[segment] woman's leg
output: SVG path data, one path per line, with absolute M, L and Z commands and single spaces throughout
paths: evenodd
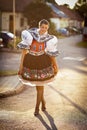
M 45 111 L 46 109 L 45 104 L 46 106 L 46 103 L 44 99 L 44 86 L 42 86 L 43 92 L 42 97 L 42 101 L 41 99 L 42 103 L 42 111 Z
M 44 94 L 44 86 L 36 86 L 37 94 L 36 104 L 35 111 L 34 115 L 38 115 L 39 113 L 39 108 L 41 101 L 42 103 L 42 111 L 45 107 Z

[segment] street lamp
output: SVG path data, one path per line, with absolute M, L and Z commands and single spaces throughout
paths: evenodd
M 15 0 L 13 0 L 13 27 L 14 39 L 14 49 L 15 47 Z

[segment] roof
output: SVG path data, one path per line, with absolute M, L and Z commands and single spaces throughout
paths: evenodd
M 65 13 L 70 19 L 75 20 L 83 21 L 82 17 L 79 15 L 79 13 L 63 5 L 58 6 L 60 5 L 56 5 L 57 8 Z
M 3 11 L 9 12 L 13 10 L 13 0 L 0 0 L 0 10 Z M 15 0 L 15 10 L 18 12 L 22 12 L 25 6 L 31 2 L 33 0 Z
M 52 8 L 53 12 L 52 11 L 53 17 L 66 18 L 73 20 L 83 21 L 82 17 L 79 15 L 79 13 L 63 5 L 54 4 L 48 3 L 47 2 L 48 6 L 50 6 Z
M 47 5 L 50 6 L 54 13 L 52 14 L 54 14 L 60 18 L 68 18 L 68 15 L 67 15 L 62 11 L 53 4 L 47 2 Z
M 52 9 L 53 10 L 52 15 L 53 13 L 53 17 L 64 18 L 69 18 L 75 20 L 83 21 L 83 20 L 79 14 L 75 11 L 71 9 L 66 7 L 67 6 L 61 5 L 54 4 L 56 5 L 49 3 L 47 3 Z M 9 12 L 13 11 L 13 0 L 0 0 L 0 11 L 4 11 Z M 15 10 L 18 12 L 22 12 L 27 5 L 31 2 L 33 1 L 31 0 L 15 0 Z

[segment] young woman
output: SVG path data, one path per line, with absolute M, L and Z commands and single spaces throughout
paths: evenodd
M 44 84 L 50 82 L 54 78 L 58 71 L 58 69 L 55 57 L 58 55 L 57 46 L 57 42 L 58 42 L 56 37 L 52 35 L 49 35 L 48 32 L 49 26 L 49 22 L 46 20 L 44 19 L 39 22 L 39 28 L 35 28 L 27 30 L 24 30 L 22 33 L 22 40 L 18 45 L 18 47 L 22 49 L 22 53 L 20 66 L 19 71 L 19 76 L 22 82 L 24 83 L 28 83 L 30 86 L 30 83 L 36 85 L 37 95 L 36 105 L 34 114 L 36 117 L 39 113 L 39 107 L 41 102 L 42 104 L 42 111 L 45 111 L 46 109 L 46 103 L 44 99 Z

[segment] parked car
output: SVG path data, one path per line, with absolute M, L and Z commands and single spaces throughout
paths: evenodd
M 69 35 L 69 31 L 65 28 L 61 28 L 56 31 L 60 33 L 63 35 L 68 36 Z
M 8 47 L 8 43 L 13 41 L 14 39 L 15 38 L 16 38 L 13 33 L 6 31 L 1 31 L 0 33 L 0 37 L 3 41 L 2 40 L 3 46 L 7 48 Z
M 0 48 L 1 48 L 5 47 L 3 45 L 3 40 L 4 39 L 0 38 Z
M 82 33 L 81 29 L 75 28 L 77 27 L 71 26 L 73 27 L 67 27 L 68 32 L 69 30 L 69 35 L 81 34 Z
M 83 32 L 83 40 L 86 41 L 87 41 L 87 27 L 84 27 Z

